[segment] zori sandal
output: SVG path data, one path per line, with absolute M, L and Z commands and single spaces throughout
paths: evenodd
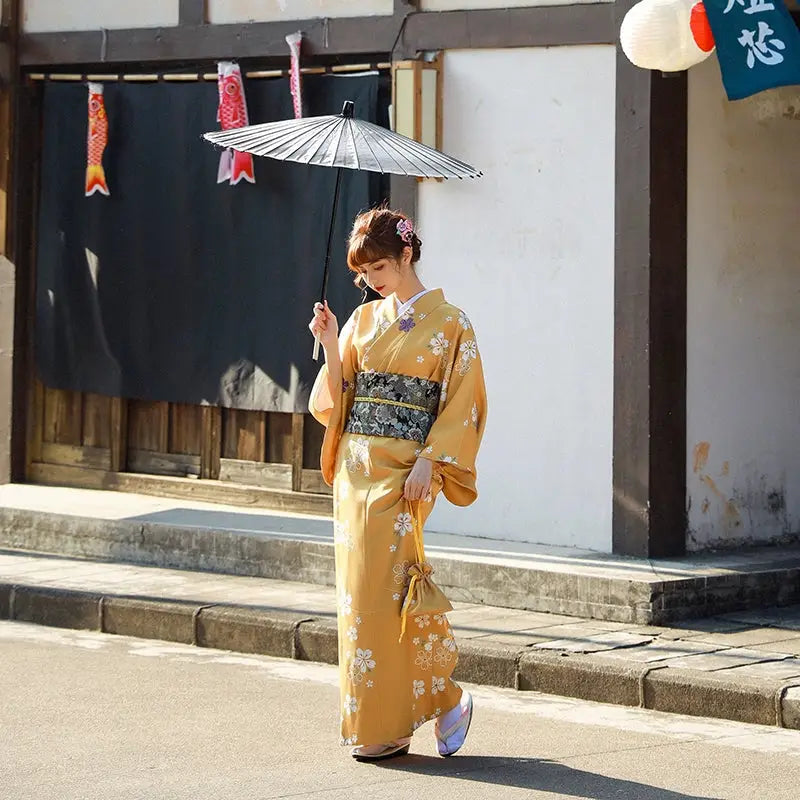
M 435 731 L 437 740 L 437 749 L 439 754 L 444 757 L 452 756 L 463 746 L 471 724 L 473 713 L 473 700 L 471 694 L 465 691 L 466 705 L 462 697 L 461 714 L 457 721 L 446 730 L 440 731 L 438 718 Z
M 409 752 L 411 739 L 408 737 L 384 744 L 378 745 L 365 745 L 354 748 L 351 752 L 352 757 L 359 761 L 378 761 L 395 757 L 405 755 Z

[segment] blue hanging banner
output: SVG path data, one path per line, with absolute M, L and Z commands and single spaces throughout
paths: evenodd
M 778 86 L 800 84 L 800 32 L 782 0 L 704 0 L 707 17 L 713 33 L 724 86 L 729 100 L 741 99 L 761 91 Z

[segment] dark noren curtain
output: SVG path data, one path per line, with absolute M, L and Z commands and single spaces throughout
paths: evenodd
M 40 378 L 50 387 L 149 400 L 219 404 L 235 408 L 277 411 L 303 411 L 318 365 L 310 359 L 313 341 L 306 326 L 319 291 L 336 170 L 255 159 L 256 184 L 216 184 L 220 151 L 201 138 L 202 132 L 216 129 L 217 85 L 205 82 L 178 84 L 162 82 L 150 84 L 108 83 L 104 97 L 111 127 L 104 160 L 111 196 L 84 197 L 87 120 L 87 86 L 51 83 L 45 86 L 41 194 L 38 235 L 36 350 Z M 342 323 L 361 298 L 345 268 L 345 239 L 355 213 L 383 199 L 386 180 L 372 173 L 345 171 L 328 300 Z M 355 100 L 357 116 L 385 125 L 389 103 L 379 75 L 352 77 L 314 76 L 303 81 L 308 115 L 339 113 L 345 99 Z M 265 122 L 293 116 L 287 79 L 249 81 L 246 92 L 251 123 Z

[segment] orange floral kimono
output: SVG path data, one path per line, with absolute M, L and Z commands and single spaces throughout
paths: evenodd
M 331 398 L 327 383 L 327 367 L 322 368 L 312 391 L 309 410 L 327 428 L 320 458 L 324 479 L 334 487 L 334 530 L 338 618 L 342 745 L 375 745 L 411 735 L 419 726 L 458 705 L 462 691 L 451 677 L 458 655 L 453 635 L 445 614 L 408 616 L 406 633 L 401 637 L 401 610 L 409 583 L 409 570 L 416 562 L 412 508 L 402 495 L 409 472 L 420 454 L 435 462 L 430 499 L 416 504 L 420 531 L 440 491 L 455 505 L 467 506 L 477 497 L 475 461 L 486 419 L 486 397 L 481 361 L 473 328 L 464 312 L 446 302 L 442 290 L 432 290 L 420 297 L 399 318 L 394 296 L 358 307 L 341 331 L 339 342 L 343 366 L 342 392 Z

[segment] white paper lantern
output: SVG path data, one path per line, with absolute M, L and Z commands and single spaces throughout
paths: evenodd
M 702 1 L 696 0 L 642 0 L 628 11 L 623 20 L 620 31 L 620 43 L 625 54 L 634 65 L 646 69 L 674 72 L 685 70 L 708 58 L 715 46 Z

